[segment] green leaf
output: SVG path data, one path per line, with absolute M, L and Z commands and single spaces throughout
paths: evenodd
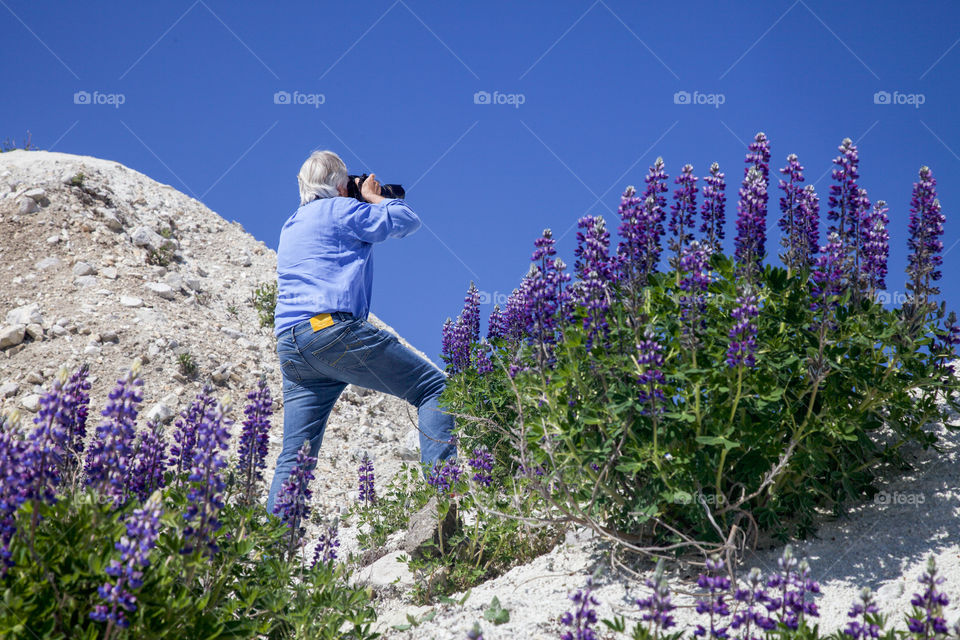
M 483 614 L 484 619 L 496 625 L 504 624 L 510 620 L 509 610 L 503 608 L 497 596 L 494 596 L 490 604 Z
M 699 436 L 694 439 L 700 444 L 713 445 L 722 445 L 727 452 L 741 446 L 739 442 L 732 441 L 721 436 Z

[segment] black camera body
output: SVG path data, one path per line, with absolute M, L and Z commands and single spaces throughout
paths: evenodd
M 362 202 L 367 202 L 361 193 L 360 187 L 369 175 L 365 173 L 359 176 L 349 175 L 347 185 L 347 196 L 358 200 Z M 397 198 L 402 200 L 405 196 L 405 190 L 400 184 L 381 184 L 381 196 L 388 199 Z M 359 184 L 357 180 L 359 177 Z

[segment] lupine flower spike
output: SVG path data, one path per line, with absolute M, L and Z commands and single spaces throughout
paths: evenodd
M 706 590 L 706 594 L 696 600 L 696 610 L 699 615 L 708 615 L 709 627 L 698 624 L 693 634 L 695 637 L 727 638 L 727 625 L 722 620 L 730 615 L 729 607 L 725 600 L 730 587 L 730 581 L 728 577 L 723 575 L 724 563 L 718 556 L 706 560 L 706 572 L 699 575 L 697 583 L 700 588 Z
M 364 504 L 370 505 L 376 502 L 374 467 L 372 461 L 366 453 L 364 453 L 359 468 L 359 484 L 358 501 Z
M 222 452 L 229 448 L 229 435 L 228 428 L 233 422 L 225 417 L 228 408 L 217 402 L 208 408 L 196 432 L 196 449 L 192 459 L 189 480 L 191 488 L 188 494 L 189 503 L 184 515 L 187 524 L 184 529 L 186 541 L 180 553 L 190 553 L 199 548 L 203 555 L 212 555 L 218 552 L 219 548 L 215 541 L 214 534 L 221 526 L 218 515 L 223 506 L 225 484 L 222 475 L 222 470 L 227 464 Z
M 584 590 L 578 590 L 568 598 L 574 602 L 573 611 L 566 612 L 561 619 L 561 623 L 570 628 L 561 635 L 561 640 L 598 640 L 599 636 L 593 626 L 599 621 L 594 607 L 599 606 L 599 600 L 592 594 L 593 584 L 592 578 L 588 578 Z
M 277 495 L 274 511 L 288 527 L 287 552 L 288 559 L 293 557 L 301 544 L 305 531 L 303 524 L 309 516 L 312 493 L 309 485 L 313 478 L 312 470 L 317 459 L 309 455 L 310 444 L 308 439 L 298 451 L 297 458 L 293 469 L 282 485 Z
M 99 587 L 98 594 L 105 603 L 96 605 L 89 615 L 91 619 L 109 622 L 104 637 L 109 638 L 114 627 L 126 628 L 130 624 L 125 614 L 137 611 L 136 597 L 130 592 L 142 586 L 143 569 L 150 565 L 149 554 L 155 545 L 159 530 L 159 521 L 162 514 L 162 507 L 159 493 L 154 493 L 144 504 L 142 508 L 137 509 L 126 519 L 126 533 L 115 546 L 121 555 L 119 560 L 112 560 L 105 572 L 116 581 L 107 582 Z
M 262 481 L 268 449 L 268 434 L 270 427 L 270 418 L 273 412 L 273 401 L 265 378 L 260 378 L 256 389 L 247 394 L 248 403 L 244 410 L 245 417 L 238 447 L 238 463 L 247 500 L 252 501 L 256 498 L 258 485 Z

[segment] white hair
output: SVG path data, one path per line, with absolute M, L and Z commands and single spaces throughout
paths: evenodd
M 301 206 L 317 198 L 333 197 L 339 195 L 338 187 L 346 187 L 348 176 L 346 166 L 338 155 L 331 151 L 325 150 L 323 151 L 314 151 L 303 164 L 298 174 L 298 178 Z

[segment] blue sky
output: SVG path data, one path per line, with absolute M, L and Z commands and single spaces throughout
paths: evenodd
M 944 297 L 952 309 L 960 302 L 960 284 L 949 275 L 960 265 L 958 208 L 960 186 L 960 3 L 942 0 L 922 3 L 773 0 L 765 2 L 623 2 L 618 0 L 441 2 L 378 0 L 367 2 L 118 2 L 76 3 L 0 0 L 4 29 L 5 100 L 0 101 L 0 137 L 21 137 L 28 128 L 39 148 L 113 159 L 186 192 L 275 248 L 281 225 L 298 204 L 296 173 L 310 151 L 324 147 L 337 151 L 352 172 L 375 171 L 382 180 L 408 186 L 408 200 L 425 224 L 416 234 L 377 246 L 372 310 L 439 363 L 441 323 L 458 312 L 471 279 L 484 293 L 483 317 L 515 287 L 527 267 L 534 240 L 545 228 L 552 228 L 562 257 L 572 265 L 577 219 L 585 214 L 604 215 L 615 229 L 619 195 L 627 184 L 639 184 L 654 158 L 662 156 L 672 179 L 688 161 L 702 179 L 714 160 L 728 176 L 728 246 L 732 246 L 735 205 L 746 145 L 758 130 L 771 138 L 773 171 L 783 166 L 787 153 L 797 153 L 825 206 L 831 162 L 843 137 L 851 137 L 860 148 L 862 186 L 891 207 L 890 293 L 903 293 L 910 188 L 921 164 L 932 167 L 946 218 Z M 768 255 L 777 252 L 775 191 L 768 221 Z M 83 90 L 104 104 L 75 104 L 74 95 Z

